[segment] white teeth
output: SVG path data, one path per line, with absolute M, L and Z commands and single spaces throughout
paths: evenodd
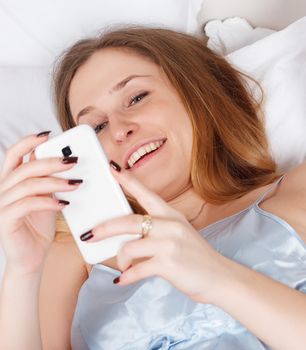
M 135 152 L 132 156 L 132 160 L 135 162 L 142 156 L 137 152 L 138 153 Z
M 150 146 L 152 150 L 154 150 L 158 148 L 159 147 L 154 144 L 155 143 L 150 143 Z
M 142 156 L 155 150 L 160 147 L 163 143 L 163 141 L 155 141 L 157 142 L 152 142 L 139 148 L 138 150 L 131 155 L 128 161 L 128 164 L 130 168 L 135 164 L 137 160 L 139 160 Z
M 145 148 L 146 152 L 150 152 L 151 150 L 151 149 L 150 145 L 146 145 Z
M 145 153 L 146 155 L 146 153 L 145 149 L 141 148 L 142 149 L 138 150 L 138 152 L 142 157 Z

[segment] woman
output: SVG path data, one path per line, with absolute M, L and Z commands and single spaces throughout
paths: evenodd
M 51 196 L 53 192 L 76 191 L 82 183 L 67 184 L 65 180 L 53 177 L 52 173 L 71 169 L 78 160 L 74 158 L 64 165 L 60 159 L 36 160 L 32 152 L 28 163 L 24 164 L 21 158 L 47 139 L 48 132 L 28 136 L 9 149 L 1 172 L 0 201 L 1 240 L 8 259 L 2 289 L 0 315 L 1 349 L 69 349 L 72 341 L 73 349 L 261 349 L 271 347 L 277 349 L 302 349 L 306 341 L 305 323 L 306 317 L 306 271 L 305 164 L 283 175 L 279 174 L 269 152 L 258 104 L 246 87 L 245 78 L 225 61 L 206 48 L 200 39 L 163 29 L 123 28 L 92 39 L 80 41 L 67 51 L 58 65 L 55 74 L 55 99 L 60 123 L 64 130 L 83 123 L 92 125 L 111 162 L 112 173 L 123 188 L 136 213 L 103 223 L 79 236 L 86 244 L 111 236 L 127 232 L 143 233 L 143 238 L 125 244 L 116 257 L 92 266 L 85 265 L 60 216 L 55 224 L 55 215 L 68 203 L 60 203 Z

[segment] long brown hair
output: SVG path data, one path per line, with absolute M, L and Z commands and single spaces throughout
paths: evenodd
M 248 87 L 247 80 L 253 80 L 230 65 L 225 59 L 207 48 L 202 38 L 166 29 L 138 27 L 124 27 L 103 33 L 96 37 L 81 40 L 66 51 L 56 64 L 54 74 L 54 96 L 58 119 L 64 131 L 75 126 L 71 113 L 68 99 L 70 84 L 76 72 L 96 51 L 108 48 L 118 48 L 136 53 L 150 59 L 162 69 L 180 97 L 192 122 L 193 136 L 191 179 L 194 190 L 205 200 L 215 204 L 220 204 L 240 197 L 258 187 L 271 183 L 279 176 L 276 172 L 276 165 L 270 154 L 260 109 L 260 103 Z M 145 213 L 133 198 L 128 198 L 134 210 L 140 213 Z

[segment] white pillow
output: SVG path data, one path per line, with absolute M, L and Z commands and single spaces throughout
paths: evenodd
M 244 19 L 235 17 L 224 20 L 212 20 L 205 25 L 204 30 L 209 39 L 207 44 L 209 48 L 222 55 L 226 54 L 231 63 L 255 78 L 260 82 L 265 91 L 266 101 L 264 108 L 266 119 L 266 126 L 272 151 L 280 169 L 285 171 L 306 159 L 306 140 L 304 136 L 306 132 L 306 101 L 304 97 L 306 92 L 306 65 L 305 18 L 288 27 L 284 30 L 268 39 L 258 41 L 276 31 L 266 28 L 254 28 Z
M 95 34 L 104 27 L 116 24 L 132 24 L 157 25 L 190 32 L 195 31 L 197 25 L 196 16 L 201 6 L 202 0 L 128 0 L 92 0 L 88 1 L 78 0 L 55 0 L 51 1 L 29 0 L 2 0 L 0 8 L 0 33 L 4 33 L 0 37 L 0 48 L 6 48 L 1 50 L 0 65 L 47 65 L 52 63 L 55 57 L 65 48 L 80 38 Z
M 275 30 L 279 30 L 283 29 L 300 18 L 306 15 L 306 4 L 305 0 L 229 0 L 204 0 L 198 16 L 198 22 L 200 26 L 213 19 L 223 19 L 236 16 L 247 19 L 250 24 L 255 27 L 259 27 L 270 28 Z
M 286 171 L 306 159 L 306 50 L 306 17 L 304 17 L 283 30 L 270 35 L 252 44 L 230 54 L 227 57 L 231 63 L 235 65 L 241 70 L 251 75 L 261 83 L 265 92 L 265 102 L 264 106 L 266 126 L 272 152 L 279 166 L 280 170 Z
M 54 116 L 51 99 L 49 67 L 0 67 L 0 104 L 1 108 L 0 117 L 1 126 L 0 131 L 0 167 L 2 164 L 5 149 L 7 148 L 24 136 L 30 134 L 46 130 L 52 130 L 54 135 L 61 130 Z
M 259 28 L 261 27 L 254 28 L 248 23 L 246 19 L 237 17 L 232 17 L 234 18 L 229 18 L 223 21 L 219 20 L 212 20 L 207 23 L 204 28 L 204 32 L 208 39 L 207 45 L 209 48 L 222 55 L 226 55 L 261 39 L 275 32 L 274 30 L 267 28 Z

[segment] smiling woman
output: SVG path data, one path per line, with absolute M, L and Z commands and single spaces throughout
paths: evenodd
M 54 241 L 54 212 L 63 208 L 49 196 L 65 185 L 51 175 L 64 165 L 55 158 L 43 163 L 31 157 L 29 164 L 22 165 L 22 156 L 45 140 L 33 135 L 15 145 L 9 153 L 0 177 L 0 221 L 5 222 L 6 232 L 0 232 L 9 262 L 0 303 L 0 331 L 6 338 L 0 341 L 0 347 L 9 348 L 16 343 L 16 326 L 19 344 L 28 344 L 31 349 L 123 349 L 205 349 L 209 350 L 234 348 L 238 350 L 297 349 L 306 342 L 304 326 L 306 322 L 306 269 L 305 164 L 284 175 L 277 173 L 275 164 L 269 152 L 259 104 L 247 87 L 248 78 L 236 70 L 224 59 L 206 48 L 201 39 L 170 30 L 138 27 L 114 30 L 97 37 L 80 41 L 66 51 L 56 66 L 54 83 L 56 104 L 60 125 L 66 130 L 84 122 L 92 126 L 110 161 L 112 173 L 123 189 L 134 210 L 133 214 L 103 222 L 80 236 L 85 245 L 128 232 L 141 234 L 142 238 L 125 243 L 116 257 L 88 267 L 88 274 L 73 242 L 63 244 L 60 238 L 69 234 L 69 228 L 56 224 L 57 235 Z M 17 187 L 24 177 L 29 181 L 28 186 Z M 32 197 L 24 201 L 25 192 Z M 22 204 L 15 205 L 19 197 Z M 23 301 L 16 306 L 15 301 Z
M 99 131 L 101 142 L 110 157 L 122 166 L 126 167 L 124 155 L 131 147 L 167 138 L 167 152 L 160 152 L 158 168 L 166 175 L 166 169 L 171 169 L 171 175 L 158 185 L 164 185 L 158 189 L 153 172 L 145 173 L 144 167 L 134 174 L 139 178 L 146 179 L 146 185 L 168 200 L 172 197 L 171 192 L 179 191 L 187 185 L 190 170 L 192 184 L 196 191 L 205 199 L 218 204 L 237 198 L 260 185 L 266 185 L 278 177 L 275 171 L 275 165 L 269 153 L 262 123 L 257 114 L 259 107 L 258 102 L 247 93 L 243 76 L 232 68 L 224 59 L 216 55 L 203 46 L 201 39 L 193 38 L 181 33 L 175 33 L 167 30 L 147 29 L 144 36 L 141 30 L 131 29 L 127 32 L 123 31 L 110 32 L 99 38 L 81 41 L 74 46 L 58 67 L 55 82 L 56 103 L 60 122 L 64 130 L 76 125 L 78 121 L 78 115 L 82 113 L 82 123 L 92 124 Z M 120 117 L 125 122 L 124 127 L 129 128 L 126 141 L 118 148 L 116 154 L 110 146 L 113 140 L 119 145 L 125 135 L 126 129 L 118 129 L 116 136 L 112 131 Z M 182 173 L 181 164 L 184 164 L 185 180 L 180 189 L 171 189 L 174 172 Z M 141 124 L 141 131 L 136 139 L 139 144 L 134 144 L 134 133 Z M 239 131 L 243 124 L 247 131 L 243 136 Z M 114 84 L 117 88 L 113 94 Z
M 166 167 L 166 163 L 175 159 L 170 153 L 160 152 L 165 147 L 160 147 L 169 138 L 175 139 L 172 135 L 179 136 L 187 145 L 188 129 L 191 136 L 191 125 L 189 119 L 185 117 L 185 112 L 177 107 L 178 98 L 169 86 L 164 83 L 165 79 L 156 65 L 148 61 L 144 61 L 141 57 L 125 53 L 118 50 L 114 49 L 95 53 L 76 73 L 72 80 L 69 93 L 70 104 L 72 115 L 79 115 L 78 110 L 83 110 L 82 105 L 90 104 L 90 112 L 80 118 L 74 116 L 75 122 L 89 123 L 99 130 L 99 135 L 102 145 L 109 157 L 113 159 L 124 168 L 134 172 L 139 169 L 137 173 L 141 177 L 140 167 L 146 164 L 152 167 L 158 154 L 162 155 L 163 159 L 158 157 L 160 163 L 156 167 Z M 174 111 L 180 126 L 185 125 L 185 135 L 179 135 L 176 127 L 169 129 L 174 117 Z M 153 158 L 153 153 L 140 159 L 144 155 L 157 149 L 161 150 L 154 152 L 154 161 L 147 164 L 147 160 Z M 127 77 L 122 80 L 122 73 L 125 69 Z M 139 134 L 136 140 L 134 134 L 139 128 Z M 170 98 L 173 102 L 166 107 L 166 103 Z M 128 140 L 124 143 L 125 133 L 128 133 Z M 128 74 L 134 71 L 140 72 L 142 74 Z M 110 68 L 106 71 L 102 68 L 106 66 Z M 124 124 L 118 125 L 123 120 Z M 89 75 L 93 78 L 88 80 Z M 84 108 L 88 111 L 89 106 Z M 93 122 L 95 116 L 97 121 Z

